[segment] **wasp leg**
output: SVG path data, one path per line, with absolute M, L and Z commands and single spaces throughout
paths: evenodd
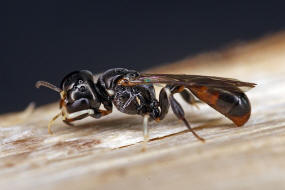
M 70 123 L 74 120 L 69 120 L 65 119 L 67 120 L 62 120 L 63 122 L 69 126 L 74 126 L 74 124 Z
M 93 116 L 95 112 L 94 111 L 93 109 L 82 110 L 77 112 L 69 113 L 68 114 L 64 108 L 62 112 L 63 119 L 62 121 L 66 124 L 70 126 L 74 126 L 71 122 L 82 119 L 89 116 Z M 101 111 L 100 109 L 99 111 Z
M 180 93 L 180 94 L 184 101 L 185 101 L 189 104 L 195 106 L 198 110 L 199 108 L 200 107 L 196 104 L 201 103 L 203 103 L 196 98 L 195 97 L 191 92 L 185 89 L 181 92 Z
M 162 88 L 161 92 L 160 90 L 159 99 L 159 101 L 160 111 L 161 109 L 160 114 L 158 120 L 163 120 L 168 112 L 170 104 L 169 103 L 168 96 L 166 92 L 166 88 Z
M 166 86 L 166 87 L 161 90 L 159 100 L 160 98 L 161 111 L 161 115 L 163 119 L 164 117 L 168 111 L 169 107 L 169 103 L 174 113 L 178 119 L 183 121 L 186 126 L 198 140 L 199 140 L 203 142 L 206 141 L 201 137 L 193 130 L 188 122 L 185 118 L 185 114 L 183 109 L 182 107 L 174 97 L 173 95 L 176 93 L 177 93 L 181 92 L 181 87 Z M 178 90 L 179 88 L 180 90 Z
M 143 122 L 143 133 L 144 139 L 142 151 L 145 151 L 146 149 L 147 143 L 149 140 L 149 132 L 148 125 L 149 119 L 149 115 L 144 115 Z
M 103 116 L 105 116 L 113 112 L 111 111 L 113 110 L 102 110 L 99 109 L 99 110 L 93 112 L 95 113 L 90 115 L 90 116 L 96 118 L 97 119 Z
M 51 132 L 51 127 L 54 122 L 58 117 L 62 115 L 62 112 L 59 113 L 52 118 L 52 121 L 51 119 L 48 125 L 48 132 L 49 134 L 53 134 L 52 130 Z
M 159 95 L 159 104 L 161 111 L 159 118 L 159 120 L 160 120 L 164 119 L 169 110 L 170 105 L 169 100 L 169 96 L 172 94 L 178 93 L 186 91 L 184 88 L 184 86 L 178 86 L 170 85 L 166 85 L 166 87 L 162 88 Z
M 170 94 L 169 97 L 169 101 L 172 109 L 174 113 L 179 120 L 182 120 L 187 127 L 192 133 L 196 138 L 203 142 L 206 141 L 201 137 L 193 130 L 188 122 L 185 118 L 185 116 L 184 111 L 182 107 L 177 101 L 174 97 L 173 94 Z
M 104 96 L 103 94 L 102 99 L 103 99 L 102 101 L 103 107 L 104 105 L 105 110 L 100 110 L 102 109 L 96 110 L 94 110 L 94 114 L 90 115 L 91 116 L 98 119 L 99 118 L 103 116 L 105 116 L 111 113 L 112 113 L 113 108 L 113 104 L 112 103 L 109 99 L 105 98 L 110 96 L 106 95 Z

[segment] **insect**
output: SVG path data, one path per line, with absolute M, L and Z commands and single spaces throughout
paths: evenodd
M 64 77 L 59 88 L 45 81 L 37 81 L 36 87 L 44 86 L 60 93 L 61 98 L 59 103 L 61 111 L 48 123 L 48 130 L 51 134 L 51 125 L 58 117 L 62 116 L 64 122 L 68 124 L 74 121 L 90 116 L 97 119 L 112 113 L 113 104 L 121 112 L 133 115 L 140 115 L 144 117 L 143 122 L 143 132 L 145 141 L 149 140 L 148 122 L 152 120 L 158 121 L 163 120 L 171 107 L 175 115 L 179 120 L 183 121 L 185 125 L 199 141 L 205 141 L 191 127 L 185 117 L 183 108 L 175 98 L 173 94 L 180 93 L 183 99 L 191 105 L 195 105 L 199 100 L 207 104 L 225 116 L 238 126 L 241 126 L 247 122 L 250 117 L 251 111 L 250 101 L 244 92 L 248 89 L 255 87 L 255 83 L 244 82 L 234 79 L 210 76 L 190 75 L 168 74 L 156 74 L 140 73 L 136 71 L 123 68 L 114 68 L 104 72 L 95 80 L 93 74 L 88 70 L 75 71 Z M 156 97 L 154 85 L 165 85 L 160 91 L 158 100 Z M 102 104 L 104 109 L 100 108 Z

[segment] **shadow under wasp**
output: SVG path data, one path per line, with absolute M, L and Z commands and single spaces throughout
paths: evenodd
M 89 116 L 97 119 L 109 114 L 112 112 L 113 104 L 121 112 L 133 115 L 140 115 L 144 117 L 143 122 L 143 127 L 144 141 L 147 142 L 149 138 L 148 122 L 152 120 L 158 121 L 163 120 L 171 107 L 175 115 L 179 120 L 183 121 L 185 125 L 199 141 L 205 141 L 191 127 L 185 117 L 184 110 L 174 96 L 175 93 L 179 93 L 185 101 L 191 105 L 195 105 L 196 103 L 201 101 L 206 103 L 232 121 L 236 126 L 241 126 L 247 122 L 250 117 L 251 111 L 250 101 L 244 92 L 248 89 L 255 87 L 255 83 L 243 82 L 235 79 L 210 76 L 175 74 L 156 74 L 140 73 L 136 71 L 123 68 L 113 68 L 102 73 L 96 80 L 94 75 L 88 70 L 75 71 L 64 77 L 59 88 L 45 81 L 37 81 L 36 87 L 44 86 L 60 93 L 60 107 L 61 111 L 49 122 L 48 130 L 51 134 L 51 125 L 58 117 L 62 116 L 64 122 L 68 124 L 73 121 L 82 119 Z M 160 91 L 158 101 L 156 97 L 154 85 L 161 84 L 165 85 Z M 102 104 L 104 109 L 100 108 Z

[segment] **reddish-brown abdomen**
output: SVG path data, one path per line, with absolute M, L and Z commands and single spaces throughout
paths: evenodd
M 195 95 L 200 99 L 233 121 L 237 126 L 241 126 L 248 121 L 249 117 L 250 117 L 251 109 L 250 103 L 246 95 L 242 92 L 237 89 L 229 89 L 213 88 L 209 89 L 209 88 L 202 86 L 204 87 L 191 87 L 190 89 L 194 95 Z

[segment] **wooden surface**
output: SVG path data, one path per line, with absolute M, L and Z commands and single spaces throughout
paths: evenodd
M 61 121 L 57 121 L 53 127 L 54 136 L 47 133 L 47 122 L 59 111 L 56 103 L 32 110 L 32 106 L 22 113 L 13 113 L 0 116 L 0 189 L 131 189 L 248 189 L 285 189 L 285 36 L 284 32 L 255 41 L 227 48 L 218 52 L 210 52 L 169 65 L 154 69 L 155 72 L 201 74 L 237 78 L 244 81 L 254 82 L 259 85 L 247 93 L 252 103 L 252 116 L 246 125 L 240 128 L 236 127 L 227 119 L 206 105 L 201 105 L 199 109 L 189 106 L 181 101 L 186 110 L 187 118 L 195 129 L 197 133 L 206 139 L 206 143 L 199 142 L 170 112 L 167 118 L 158 124 L 151 124 L 150 135 L 151 140 L 148 144 L 147 152 L 141 152 L 142 142 L 142 117 L 125 115 L 115 111 L 111 115 L 99 120 L 88 119 L 77 122 L 75 127 L 66 126 Z

